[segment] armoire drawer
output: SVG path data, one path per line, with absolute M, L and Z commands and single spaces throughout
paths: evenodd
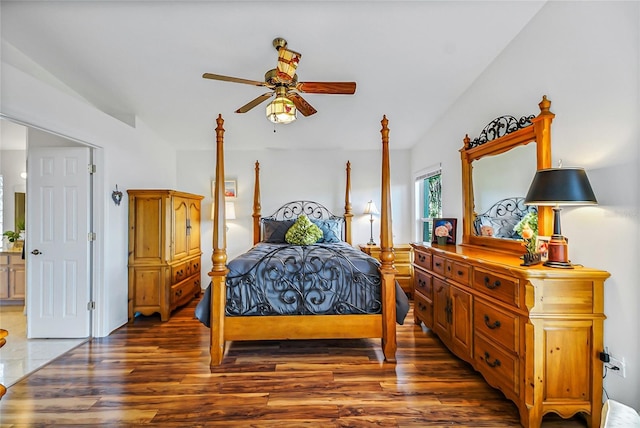
M 491 342 L 498 343 L 514 353 L 518 354 L 519 334 L 519 317 L 515 314 L 510 313 L 490 306 L 478 298 L 474 299 L 474 324 L 475 334 L 480 333 L 490 340 Z
M 188 262 L 190 271 L 190 275 L 193 275 L 200 272 L 201 270 L 201 265 L 200 256 L 196 258 L 192 259 Z
M 200 275 L 190 277 L 190 278 L 182 282 L 171 287 L 170 296 L 170 302 L 172 307 L 176 306 L 188 301 L 197 294 L 200 290 Z
M 177 284 L 186 279 L 190 274 L 190 270 L 187 262 L 183 262 L 175 265 L 171 267 L 171 284 Z
M 474 288 L 486 295 L 497 299 L 519 308 L 519 281 L 515 278 L 501 275 L 479 268 L 474 269 L 473 288 Z

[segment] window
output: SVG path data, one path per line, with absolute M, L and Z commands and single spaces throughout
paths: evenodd
M 431 242 L 432 223 L 432 219 L 442 217 L 441 180 L 441 168 L 439 164 L 437 167 L 433 167 L 423 171 L 416 177 L 415 182 L 416 218 L 416 241 Z

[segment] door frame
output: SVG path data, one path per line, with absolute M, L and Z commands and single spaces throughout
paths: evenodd
M 67 140 L 71 143 L 68 147 L 75 147 L 81 145 L 89 148 L 92 161 L 96 168 L 96 173 L 92 174 L 90 186 L 91 188 L 90 207 L 92 214 L 90 218 L 91 226 L 97 238 L 90 247 L 89 262 L 89 276 L 90 280 L 89 289 L 90 300 L 95 302 L 95 308 L 88 316 L 90 337 L 100 337 L 108 335 L 107 317 L 106 298 L 103 278 L 104 254 L 105 242 L 104 238 L 105 210 L 105 199 L 98 196 L 104 193 L 100 190 L 104 188 L 104 154 L 102 148 L 88 142 L 0 113 L 0 118 L 30 128 Z M 28 163 L 29 153 L 29 143 L 27 137 L 26 148 L 26 157 Z M 26 292 L 28 293 L 30 286 L 30 281 L 27 275 L 26 282 Z M 28 209 L 30 194 L 26 195 Z

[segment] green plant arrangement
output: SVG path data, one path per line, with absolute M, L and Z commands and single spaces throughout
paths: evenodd
M 521 236 L 523 240 L 523 245 L 526 249 L 526 253 L 523 257 L 523 265 L 527 266 L 539 263 L 540 261 L 540 255 L 537 251 L 538 221 L 537 212 L 529 212 L 514 226 L 513 230 Z
M 21 236 L 19 231 L 5 231 L 2 236 L 6 236 L 9 242 L 13 243 L 18 240 L 19 240 Z

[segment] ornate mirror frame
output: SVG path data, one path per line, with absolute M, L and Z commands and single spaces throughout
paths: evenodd
M 524 253 L 522 241 L 475 235 L 473 225 L 476 217 L 473 188 L 473 162 L 487 156 L 494 156 L 508 151 L 514 148 L 535 142 L 537 156 L 536 165 L 537 169 L 551 168 L 551 124 L 555 116 L 550 110 L 551 101 L 545 95 L 539 104 L 540 112 L 538 116 L 525 116 L 518 120 L 512 116 L 503 116 L 494 120 L 486 126 L 478 138 L 471 140 L 467 134 L 464 139 L 464 146 L 460 150 L 462 165 L 463 215 L 463 223 L 462 244 L 493 248 L 497 250 L 519 253 Z M 548 235 L 552 230 L 553 215 L 550 207 L 539 206 L 538 211 L 538 233 L 543 236 Z

